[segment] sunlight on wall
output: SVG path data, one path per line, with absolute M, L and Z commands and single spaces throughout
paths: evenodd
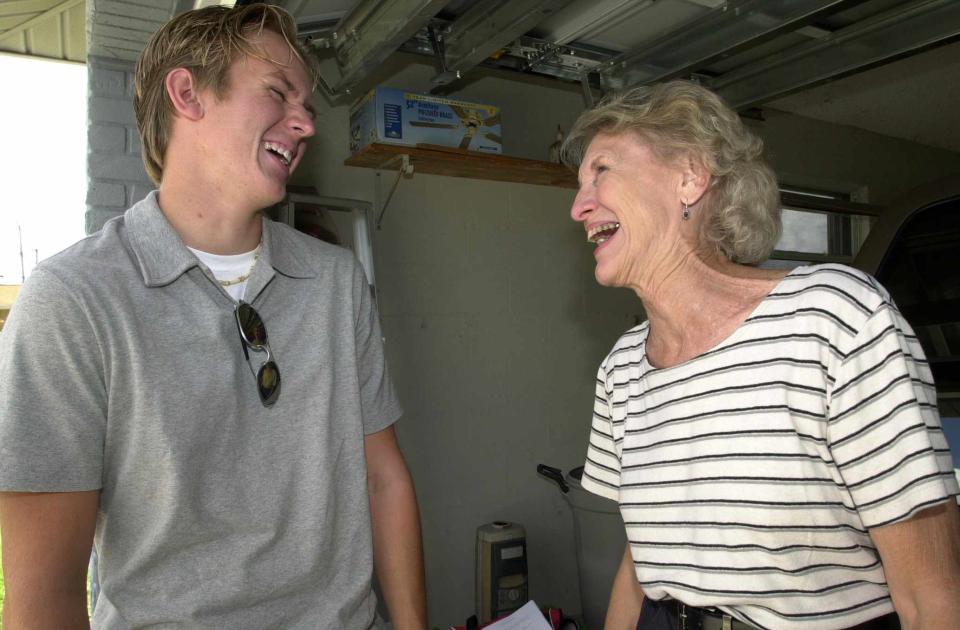
M 0 179 L 4 183 L 0 187 L 0 284 L 20 284 L 22 275 L 27 277 L 37 261 L 51 256 L 84 236 L 84 214 L 86 209 L 87 93 L 87 69 L 85 65 L 41 60 L 22 56 L 0 54 L 0 73 L 6 87 L 0 103 Z M 20 242 L 21 233 L 23 254 L 21 267 Z

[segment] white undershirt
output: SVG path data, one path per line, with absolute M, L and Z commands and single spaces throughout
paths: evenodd
M 254 264 L 257 249 L 234 255 L 218 255 L 187 247 L 210 271 L 218 281 L 228 281 L 250 273 Z M 248 280 L 246 279 L 241 282 L 228 286 L 223 287 L 225 291 L 238 301 L 243 297 Z

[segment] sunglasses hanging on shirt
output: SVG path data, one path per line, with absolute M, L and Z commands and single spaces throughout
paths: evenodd
M 267 339 L 267 335 L 264 323 L 257 311 L 249 304 L 241 300 L 237 304 L 234 312 L 245 358 L 253 371 L 248 348 L 257 352 L 266 352 L 266 358 L 255 374 L 260 399 L 265 406 L 270 406 L 274 404 L 279 396 L 281 384 L 280 372 L 276 363 L 272 358 L 272 354 Z

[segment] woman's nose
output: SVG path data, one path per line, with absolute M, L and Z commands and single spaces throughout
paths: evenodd
M 591 192 L 586 189 L 586 187 L 581 187 L 578 192 L 572 204 L 570 213 L 571 217 L 574 221 L 581 222 L 585 221 L 589 214 L 595 207 L 595 202 L 594 197 Z

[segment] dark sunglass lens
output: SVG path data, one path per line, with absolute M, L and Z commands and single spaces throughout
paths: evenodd
M 275 402 L 279 395 L 281 383 L 279 370 L 275 362 L 269 360 L 260 368 L 257 379 L 258 388 L 261 399 L 265 405 L 271 405 Z
M 247 342 L 252 346 L 258 348 L 263 346 L 266 342 L 267 337 L 265 327 L 263 322 L 256 310 L 248 304 L 244 303 L 240 303 L 237 307 L 237 317 L 241 331 Z

